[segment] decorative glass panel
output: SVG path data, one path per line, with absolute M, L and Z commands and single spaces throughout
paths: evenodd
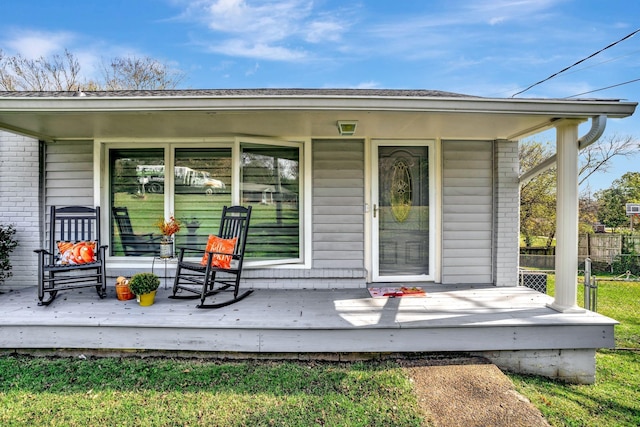
M 394 217 L 398 222 L 402 223 L 408 218 L 412 204 L 412 186 L 411 173 L 408 166 L 404 160 L 399 160 L 394 163 L 391 181 L 391 192 L 390 196 L 391 204 L 391 209 Z

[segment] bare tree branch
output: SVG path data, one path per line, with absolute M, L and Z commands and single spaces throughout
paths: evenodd
M 579 184 L 583 183 L 592 175 L 597 172 L 607 172 L 611 166 L 610 160 L 617 156 L 630 158 L 638 153 L 638 141 L 629 135 L 623 136 L 617 134 L 613 134 L 600 140 L 581 151 L 582 163 L 579 171 L 580 179 Z
M 103 63 L 103 69 L 104 89 L 109 90 L 117 90 L 130 89 L 139 90 L 162 89 L 174 89 L 184 78 L 184 74 L 179 71 L 170 69 L 165 65 L 154 59 L 149 57 L 142 58 L 130 57 L 115 58 L 107 65 Z
M 90 79 L 82 80 L 80 63 L 75 56 L 66 49 L 62 55 L 56 54 L 49 58 L 41 57 L 34 59 L 29 59 L 19 55 L 7 56 L 0 49 L 0 89 L 11 91 L 26 91 L 33 90 L 37 91 L 54 90 L 58 91 L 97 90 L 132 90 L 175 89 L 186 76 L 181 71 L 170 68 L 166 65 L 150 57 L 140 58 L 131 57 L 115 58 L 109 61 L 107 66 L 103 64 L 103 81 Z

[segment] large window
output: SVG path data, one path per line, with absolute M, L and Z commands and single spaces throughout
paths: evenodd
M 164 217 L 165 162 L 163 149 L 115 149 L 110 151 L 110 185 L 111 215 L 111 237 L 109 245 L 110 254 L 114 256 L 152 256 L 159 253 L 159 236 L 153 225 L 159 218 Z
M 299 149 L 295 147 L 278 147 L 250 144 L 242 144 L 242 176 L 241 191 L 243 204 L 250 204 L 254 207 L 247 247 L 247 253 L 250 258 L 265 260 L 296 259 L 300 257 L 300 178 L 299 174 L 300 166 Z
M 175 239 L 177 246 L 204 247 L 208 236 L 218 232 L 222 207 L 235 204 L 252 205 L 253 212 L 246 250 L 249 261 L 265 263 L 300 262 L 302 257 L 301 196 L 301 144 L 291 143 L 235 142 L 219 146 L 191 147 L 181 144 L 161 144 L 148 148 L 109 148 L 109 167 L 111 226 L 110 255 L 120 257 L 152 257 L 159 253 L 160 232 L 154 225 L 159 219 L 174 215 L 184 226 Z
M 169 209 L 184 225 L 183 230 L 176 235 L 176 246 L 205 247 L 209 234 L 217 234 L 223 206 L 228 206 L 232 204 L 232 151 L 228 148 L 213 149 L 203 148 L 175 148 L 174 186 L 174 209 Z

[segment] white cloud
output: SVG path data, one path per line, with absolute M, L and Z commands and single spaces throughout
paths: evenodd
M 366 82 L 362 82 L 356 85 L 355 88 L 358 89 L 373 89 L 381 87 L 379 82 L 372 81 L 368 81 Z
M 321 11 L 314 9 L 314 2 L 307 0 L 257 0 L 249 2 L 248 0 L 197 0 L 188 4 L 181 18 L 203 24 L 214 33 L 210 36 L 199 34 L 200 44 L 207 46 L 209 50 L 227 55 L 282 61 L 297 61 L 309 57 L 309 49 L 305 48 L 306 44 L 338 43 L 350 25 L 338 18 L 339 11 Z
M 261 43 L 257 43 L 251 44 L 239 39 L 234 39 L 209 46 L 210 51 L 227 55 L 232 56 L 270 60 L 285 61 L 297 61 L 305 58 L 307 54 L 303 51 L 298 51 L 284 47 L 277 46 Z
M 341 23 L 334 21 L 326 20 L 328 21 L 322 21 L 312 22 L 309 26 L 306 33 L 305 38 L 308 42 L 315 43 L 320 43 L 324 41 L 339 41 L 342 35 L 344 28 Z
M 480 21 L 488 23 L 492 25 L 509 21 L 523 19 L 530 19 L 532 15 L 546 11 L 550 9 L 558 3 L 565 0 L 520 0 L 516 1 L 512 0 L 474 0 L 467 3 L 464 13 L 465 17 L 473 20 L 471 21 Z
M 344 88 L 351 89 L 374 89 L 380 87 L 380 83 L 372 80 L 367 81 L 354 84 L 342 83 L 325 83 L 322 87 L 326 89 Z
M 58 54 L 64 51 L 64 49 L 74 41 L 75 37 L 72 33 L 66 32 L 44 32 L 28 30 L 14 30 L 12 34 L 3 43 L 15 54 L 19 54 L 28 59 L 36 59 L 40 57 L 47 57 L 53 54 Z

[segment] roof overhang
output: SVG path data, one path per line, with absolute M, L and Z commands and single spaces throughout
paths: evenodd
M 137 93 L 133 95 L 103 92 L 98 95 L 79 96 L 49 92 L 19 93 L 0 92 L 0 129 L 45 140 L 77 140 L 139 138 L 178 138 L 182 139 L 237 135 L 276 137 L 292 136 L 337 137 L 336 120 L 358 120 L 357 137 L 403 138 L 517 139 L 527 134 L 544 130 L 560 119 L 586 120 L 594 116 L 605 115 L 610 118 L 623 118 L 634 114 L 637 103 L 592 99 L 521 99 L 483 98 L 448 94 L 432 96 L 432 92 L 386 91 L 347 91 L 335 93 L 321 90 L 295 91 L 248 91 L 186 91 L 157 91 Z

